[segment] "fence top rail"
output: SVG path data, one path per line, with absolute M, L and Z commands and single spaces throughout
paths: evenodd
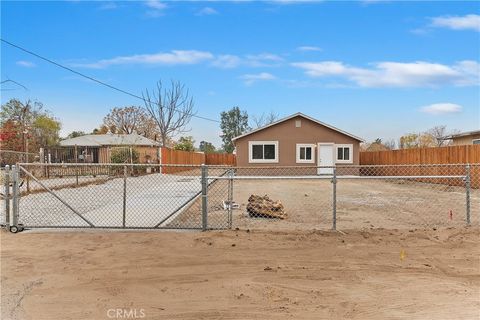
M 228 167 L 237 169 L 250 170 L 275 169 L 279 170 L 284 169 L 304 169 L 327 168 L 345 169 L 354 168 L 391 168 L 414 167 L 420 168 L 441 167 L 457 167 L 476 166 L 480 166 L 480 163 L 473 163 L 443 164 L 416 164 L 382 165 L 349 165 L 327 166 L 248 166 L 220 165 L 192 164 L 169 164 L 147 163 L 72 163 L 52 163 L 31 162 L 27 163 L 17 163 L 17 165 L 24 166 L 49 166 L 56 167 L 79 166 L 137 166 L 160 167 L 200 167 L 203 165 L 212 168 L 224 168 Z
M 123 166 L 132 167 L 136 166 L 141 167 L 186 167 L 199 168 L 203 166 L 223 168 L 234 168 L 229 165 L 216 165 L 212 166 L 199 164 L 166 164 L 150 163 L 152 164 L 144 163 L 145 164 L 139 163 L 132 163 L 134 164 L 128 163 L 17 163 L 18 166 L 28 167 L 29 166 L 61 167 L 77 167 L 81 166 L 90 167 L 125 167 Z
M 383 164 L 373 165 L 366 165 L 368 164 L 360 165 L 346 164 L 342 164 L 335 166 L 309 166 L 305 165 L 297 166 L 236 166 L 235 169 L 247 169 L 251 170 L 258 169 L 292 169 L 311 168 L 309 169 L 318 168 L 334 168 L 338 169 L 345 168 L 383 168 L 407 167 L 460 167 L 464 167 L 468 165 L 473 166 L 480 166 L 480 163 L 457 163 L 455 164 L 389 164 L 381 165 Z
M 335 177 L 332 175 L 299 175 L 297 176 L 208 176 L 207 179 L 218 180 L 281 180 L 288 179 L 286 180 L 305 179 L 332 179 Z M 463 175 L 434 175 L 412 176 L 366 176 L 344 175 L 336 175 L 335 178 L 338 179 L 464 179 L 467 177 Z

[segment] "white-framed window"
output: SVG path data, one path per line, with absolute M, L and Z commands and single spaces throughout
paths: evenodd
M 480 139 L 473 139 L 472 142 L 472 144 L 476 145 L 474 144 L 480 144 Z
M 336 163 L 353 163 L 353 145 L 351 144 L 337 144 L 336 146 L 335 144 L 336 150 Z
M 278 163 L 279 159 L 278 152 L 278 148 L 279 144 L 278 141 L 249 141 L 249 163 Z
M 313 144 L 296 144 L 296 162 L 299 163 L 314 163 L 315 161 L 315 145 Z

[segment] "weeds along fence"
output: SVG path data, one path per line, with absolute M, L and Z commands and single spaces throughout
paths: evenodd
M 470 187 L 480 179 L 470 173 L 479 169 L 480 164 L 468 165 L 354 166 L 330 167 L 243 167 L 194 165 L 132 164 L 21 164 L 13 170 L 9 169 L 2 171 L 2 202 L 0 217 L 7 226 L 34 228 L 131 228 L 150 229 L 165 228 L 206 230 L 235 228 L 272 230 L 355 229 L 373 228 L 406 229 L 448 227 L 461 227 L 472 224 L 479 226 L 480 206 L 480 190 Z M 68 167 L 79 175 L 45 175 L 44 171 L 56 172 L 54 167 Z

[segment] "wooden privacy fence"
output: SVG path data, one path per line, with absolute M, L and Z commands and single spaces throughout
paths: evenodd
M 236 164 L 236 157 L 234 154 L 222 153 L 213 153 L 209 154 L 205 154 L 205 164 L 208 165 L 226 165 L 235 166 Z
M 177 150 L 166 148 L 161 148 L 161 164 L 190 165 L 229 165 L 234 166 L 236 163 L 236 156 L 232 154 L 206 154 L 199 152 L 192 152 Z M 162 173 L 176 173 L 191 170 L 191 168 L 179 166 L 180 167 L 162 167 Z
M 417 148 L 396 150 L 360 152 L 360 165 L 384 165 L 407 164 L 441 164 L 480 163 L 480 145 L 464 145 L 460 146 L 437 147 L 431 148 Z
M 461 164 L 478 164 L 471 167 L 471 186 L 474 188 L 480 188 L 480 160 L 480 145 L 463 145 L 459 146 L 455 146 L 428 148 L 419 148 L 395 150 L 362 152 L 360 154 L 360 165 L 365 166 L 361 170 L 368 171 L 368 175 L 376 176 L 383 175 L 443 175 L 465 175 L 466 171 L 465 167 Z M 457 179 L 438 179 L 439 183 L 453 185 L 462 185 L 465 183 Z M 377 165 L 383 166 L 394 165 L 412 165 L 412 166 L 392 167 L 373 167 Z M 434 165 L 438 166 L 414 166 L 415 165 Z M 449 166 L 447 165 L 460 164 L 457 166 Z M 367 166 L 372 164 L 372 168 Z M 367 172 L 362 173 L 367 175 Z

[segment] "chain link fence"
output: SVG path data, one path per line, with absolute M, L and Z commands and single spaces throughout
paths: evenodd
M 233 202 L 232 219 L 234 228 L 275 230 L 350 229 L 375 228 L 398 229 L 407 229 L 449 227 L 457 227 L 473 224 L 479 225 L 480 207 L 480 164 L 468 165 L 404 165 L 378 166 L 296 167 L 253 167 L 235 168 L 235 175 L 231 178 L 233 182 Z M 217 179 L 228 179 L 224 177 L 211 177 Z
M 437 165 L 351 166 L 323 167 L 231 167 L 227 166 L 106 164 L 30 164 L 21 164 L 12 170 L 7 165 L 0 175 L 2 182 L 1 196 L 4 201 L 0 213 L 0 218 L 4 225 L 22 228 L 115 228 L 148 229 L 162 228 L 177 229 L 227 229 L 232 228 L 274 230 L 353 229 L 372 228 L 405 229 L 448 227 L 459 227 L 471 224 L 479 225 L 480 207 L 480 164 Z

